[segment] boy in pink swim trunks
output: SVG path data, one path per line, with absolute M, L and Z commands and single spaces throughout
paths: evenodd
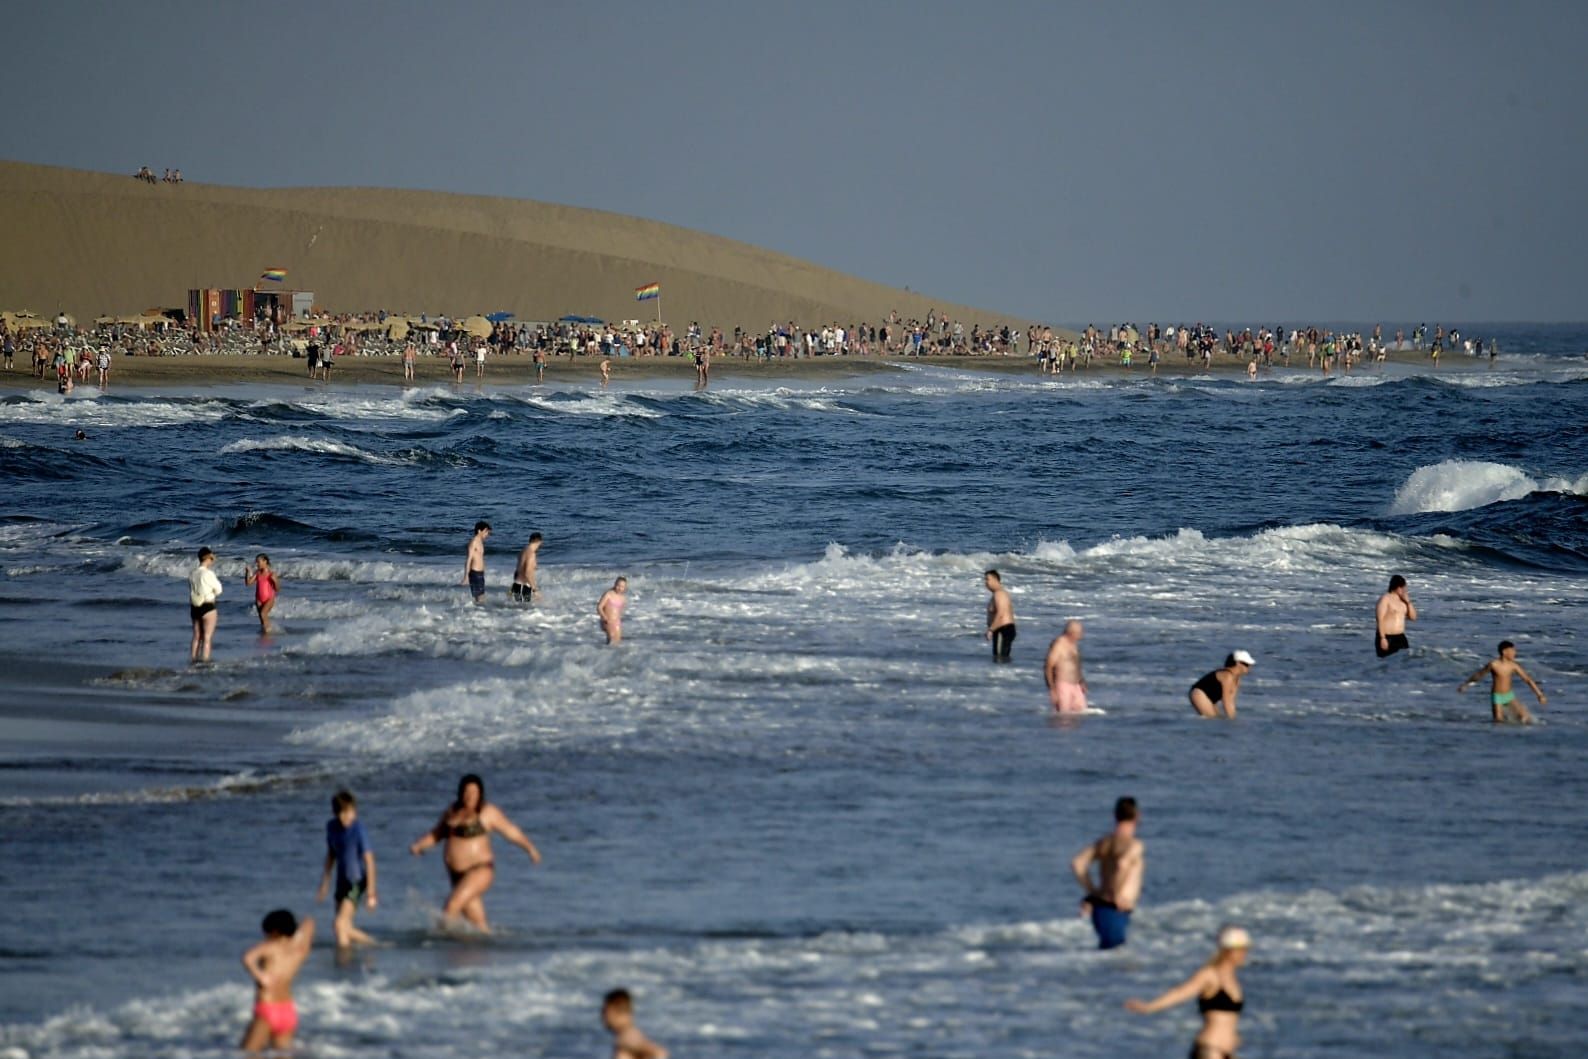
M 246 1052 L 260 1052 L 266 1049 L 284 1050 L 291 1047 L 299 1018 L 290 992 L 292 983 L 308 954 L 314 931 L 313 919 L 306 919 L 300 924 L 289 910 L 279 908 L 265 916 L 261 927 L 266 938 L 245 952 L 242 962 L 256 985 L 256 998 L 251 1021 L 240 1046 Z
M 1087 708 L 1087 689 L 1083 674 L 1078 645 L 1084 634 L 1082 623 L 1076 619 L 1067 622 L 1062 633 L 1051 642 L 1045 662 L 1044 673 L 1053 708 L 1059 713 L 1081 713 Z

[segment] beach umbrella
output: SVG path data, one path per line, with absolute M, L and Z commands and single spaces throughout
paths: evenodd
M 462 323 L 461 328 L 473 336 L 486 339 L 491 334 L 492 326 L 483 316 L 471 316 Z
M 486 315 L 485 319 L 493 323 L 498 323 L 515 318 L 512 312 L 498 311 Z
M 602 318 L 591 316 L 585 316 L 574 314 L 569 314 L 560 318 L 560 322 L 591 324 L 596 324 L 605 322 Z

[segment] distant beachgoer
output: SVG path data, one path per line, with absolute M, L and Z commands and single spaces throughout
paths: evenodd
M 1255 357 L 1248 362 L 1246 373 L 1249 381 L 1255 381 L 1258 374 L 1258 363 Z
M 994 662 L 1009 663 L 1013 643 L 1017 633 L 1011 596 L 1002 585 L 1001 576 L 996 569 L 985 571 L 984 584 L 990 594 L 987 610 L 987 626 L 985 636 L 991 643 Z
M 1458 688 L 1459 693 L 1488 674 L 1492 678 L 1491 689 L 1492 720 L 1497 724 L 1513 718 L 1523 724 L 1531 724 L 1534 718 L 1518 700 L 1511 686 L 1514 678 L 1519 678 L 1528 685 L 1536 696 L 1540 709 L 1547 704 L 1547 699 L 1540 687 L 1516 660 L 1516 648 L 1513 642 L 1506 640 L 1499 643 L 1496 658 L 1488 662 L 1465 680 Z
M 455 341 L 450 345 L 450 366 L 456 382 L 462 383 L 466 361 L 465 357 Z
M 615 989 L 605 995 L 602 1010 L 602 1021 L 613 1037 L 612 1059 L 669 1059 L 667 1049 L 653 1042 L 640 1031 L 634 1022 L 632 997 L 626 989 Z
M 1222 928 L 1217 937 L 1218 951 L 1207 963 L 1184 982 L 1149 1002 L 1131 998 L 1124 1004 L 1127 1009 L 1138 1014 L 1153 1014 L 1196 997 L 1203 1024 L 1190 1052 L 1190 1059 L 1234 1059 L 1240 1044 L 1238 1025 L 1244 1002 L 1243 991 L 1237 977 L 1237 970 L 1245 964 L 1250 944 L 1249 933 L 1241 927 L 1232 925 Z
M 262 632 L 267 634 L 273 631 L 268 619 L 274 607 L 279 590 L 279 579 L 271 567 L 268 555 L 261 553 L 256 557 L 254 570 L 245 570 L 245 585 L 255 588 L 255 605 Z
M 1224 666 L 1205 675 L 1194 684 L 1188 694 L 1190 703 L 1199 714 L 1205 717 L 1217 716 L 1217 705 L 1222 702 L 1225 716 L 1233 719 L 1236 715 L 1236 702 L 1242 677 L 1255 665 L 1254 657 L 1244 650 L 1237 650 L 1226 658 Z
M 321 349 L 319 344 L 315 341 L 310 341 L 307 346 L 306 353 L 308 377 L 313 380 L 317 375 Z
M 537 383 L 542 383 L 544 379 L 544 374 L 546 366 L 546 359 L 544 351 L 537 348 L 533 356 L 533 360 L 536 368 L 537 376 Z
M 531 603 L 538 589 L 537 575 L 538 569 L 538 552 L 543 542 L 542 533 L 533 532 L 518 559 L 510 594 L 515 601 Z
M 214 553 L 207 547 L 201 547 L 197 554 L 198 564 L 189 575 L 190 613 L 193 629 L 190 658 L 192 662 L 210 661 L 213 635 L 218 622 L 216 602 L 224 589 L 212 569 L 215 559 Z
M 82 441 L 88 439 L 86 432 L 81 429 L 77 429 L 74 434 L 74 440 Z
M 405 345 L 402 357 L 404 379 L 410 381 L 415 379 L 415 372 L 417 351 L 414 343 L 410 341 Z
M 335 904 L 334 931 L 338 948 L 347 948 L 354 944 L 373 944 L 375 939 L 353 924 L 358 904 L 361 899 L 371 911 L 377 907 L 375 858 L 363 826 L 358 820 L 356 799 L 352 793 L 344 789 L 337 792 L 332 799 L 333 818 L 327 822 L 326 833 L 327 850 L 316 900 L 324 900 L 330 890 L 334 868 L 335 876 L 334 900 Z
M 475 603 L 479 604 L 485 596 L 485 542 L 491 533 L 491 525 L 483 520 L 476 523 L 473 534 L 467 547 L 464 584 L 468 584 Z
M 603 387 L 607 386 L 610 381 L 610 360 L 603 358 L 599 366 L 600 373 Z
M 102 389 L 106 388 L 111 366 L 111 356 L 108 350 L 100 350 L 96 356 L 95 362 L 98 374 L 98 386 Z
M 1399 651 L 1410 649 L 1405 632 L 1405 622 L 1417 620 L 1417 612 L 1409 596 L 1406 579 L 1397 573 L 1391 577 L 1387 590 L 1379 599 L 1376 605 L 1376 633 L 1375 648 L 1378 658 L 1385 658 Z
M 1044 675 L 1053 708 L 1060 713 L 1081 713 L 1087 708 L 1087 692 L 1078 645 L 1084 634 L 1082 623 L 1076 619 L 1066 622 L 1061 634 L 1051 642 L 1044 666 Z
M 477 374 L 477 378 L 483 378 L 484 371 L 487 354 L 487 344 L 483 343 L 477 346 L 475 351 Z
M 288 909 L 276 909 L 265 916 L 261 927 L 265 939 L 248 950 L 242 957 L 242 962 L 255 984 L 255 1001 L 252 1018 L 239 1047 L 248 1052 L 260 1052 L 268 1048 L 281 1051 L 290 1050 L 298 1024 L 298 1016 L 291 990 L 292 983 L 308 954 L 314 932 L 314 921 L 308 917 L 300 924 Z
M 622 638 L 622 620 L 627 601 L 627 591 L 628 583 L 625 577 L 619 576 L 615 581 L 612 587 L 602 594 L 598 602 L 597 611 L 601 629 L 605 635 L 607 644 L 619 644 Z
M 1144 877 L 1144 844 L 1136 836 L 1138 809 L 1135 798 L 1121 797 L 1116 802 L 1114 816 L 1116 823 L 1113 831 L 1083 848 L 1071 861 L 1072 872 L 1085 894 L 1081 903 L 1081 916 L 1090 919 L 1097 935 L 1100 949 L 1112 949 L 1125 944 L 1130 917 L 1139 899 Z M 1092 873 L 1094 863 L 1098 870 L 1095 882 Z
M 494 832 L 525 851 L 534 865 L 541 863 L 541 855 L 530 839 L 495 805 L 486 801 L 482 778 L 470 773 L 460 780 L 456 800 L 446 808 L 435 826 L 410 845 L 410 853 L 417 856 L 439 843 L 444 845 L 443 854 L 452 888 L 442 913 L 449 919 L 461 918 L 482 931 L 489 931 L 482 898 L 494 882 L 494 859 L 489 836 Z

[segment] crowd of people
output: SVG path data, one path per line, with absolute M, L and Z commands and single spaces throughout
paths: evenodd
M 442 908 L 443 919 L 482 932 L 490 931 L 483 901 L 498 875 L 490 837 L 495 834 L 540 864 L 541 851 L 499 807 L 486 800 L 483 779 L 472 774 L 462 777 L 454 799 L 408 849 L 416 857 L 440 845 L 451 888 Z M 1079 849 L 1070 866 L 1081 892 L 1080 915 L 1091 923 L 1100 950 L 1126 945 L 1132 914 L 1139 905 L 1145 874 L 1145 845 L 1137 833 L 1141 810 L 1133 797 L 1116 800 L 1113 830 Z M 1128 1010 L 1148 1015 L 1195 998 L 1203 1021 L 1190 1052 L 1194 1059 L 1233 1059 L 1240 1043 L 1238 1028 L 1245 1001 L 1238 976 L 1252 943 L 1248 932 L 1229 924 L 1218 931 L 1214 955 L 1184 981 L 1151 1000 L 1126 1000 Z M 257 986 L 254 1013 L 243 1043 L 250 1050 L 288 1047 L 298 1024 L 290 984 L 304 960 L 313 931 L 313 920 L 298 922 L 289 910 L 277 909 L 263 920 L 265 939 L 246 952 L 244 963 Z M 371 937 L 353 924 L 360 902 L 370 911 L 378 907 L 375 860 L 351 794 L 340 790 L 333 799 L 318 897 L 334 893 L 337 947 L 371 943 Z M 1042 666 L 1052 708 L 1060 716 L 1087 712 L 1089 690 L 1081 663 L 1082 622 L 1070 619 L 1049 645 Z M 1542 689 L 1518 661 L 1514 642 L 1500 642 L 1495 657 L 1458 685 L 1458 692 L 1487 677 L 1492 721 L 1531 723 L 1534 718 L 1516 698 L 1514 683 L 1526 683 L 1542 707 L 1547 701 Z M 1187 701 L 1198 717 L 1236 719 L 1241 683 L 1257 664 L 1250 651 L 1237 649 L 1188 688 Z M 1373 647 L 1380 660 L 1411 649 L 1406 626 L 1419 618 L 1406 578 L 1396 573 L 1374 605 Z M 209 662 L 222 586 L 214 571 L 215 553 L 203 547 L 188 582 L 193 630 L 192 661 Z M 988 595 L 985 632 L 996 665 L 1011 662 L 1017 630 L 1013 599 L 996 569 L 982 575 Z M 620 990 L 607 995 L 602 1018 L 614 1037 L 615 1056 L 666 1056 L 634 1027 L 630 995 Z M 475 605 L 484 604 L 488 593 L 486 545 L 492 534 L 490 522 L 480 520 L 466 545 L 462 581 Z M 544 537 L 535 531 L 518 556 L 507 595 L 513 604 L 532 605 L 539 593 L 539 553 Z M 608 645 L 620 646 L 628 583 L 620 575 L 594 606 L 597 624 Z M 260 555 L 243 576 L 253 589 L 262 632 L 270 632 L 268 618 L 281 586 L 267 556 Z
M 161 176 L 157 177 L 147 165 L 141 167 L 134 175 L 135 179 L 151 184 L 163 183 L 172 184 L 182 183 L 184 179 L 180 169 L 166 168 Z
M 1073 372 L 1099 365 L 1146 366 L 1153 372 L 1171 356 L 1188 367 L 1210 369 L 1216 361 L 1244 366 L 1251 377 L 1275 364 L 1333 371 L 1385 360 L 1391 352 L 1423 352 L 1436 363 L 1447 349 L 1497 359 L 1497 341 L 1461 335 L 1457 329 L 1422 325 L 1386 338 L 1381 324 L 1365 332 L 1339 332 L 1323 327 L 1246 327 L 1219 331 L 1204 324 L 1137 327 L 1129 323 L 1068 333 L 1043 325 L 982 328 L 929 313 L 926 320 L 901 319 L 895 311 L 878 323 L 806 325 L 776 321 L 760 332 L 691 323 L 680 331 L 665 323 L 523 322 L 503 319 L 486 325 L 444 316 L 397 317 L 382 311 L 347 313 L 282 323 L 263 310 L 255 320 L 222 319 L 209 331 L 163 316 L 132 321 L 104 319 L 85 329 L 61 314 L 52 326 L 17 327 L 0 320 L 0 345 L 8 371 L 19 354 L 41 381 L 51 376 L 63 393 L 98 369 L 108 373 L 111 357 L 216 354 L 277 355 L 308 358 L 310 377 L 329 378 L 331 366 L 344 357 L 395 357 L 403 359 L 405 378 L 414 379 L 418 362 L 443 360 L 460 383 L 470 365 L 483 378 L 488 358 L 518 355 L 543 367 L 549 357 L 597 359 L 671 357 L 692 359 L 703 381 L 713 357 L 763 361 L 856 356 L 1030 356 L 1041 373 Z

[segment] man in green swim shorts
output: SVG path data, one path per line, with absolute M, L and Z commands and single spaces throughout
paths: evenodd
M 1464 681 L 1457 689 L 1461 692 L 1487 674 L 1492 677 L 1491 700 L 1494 723 L 1501 723 L 1513 719 L 1523 724 L 1531 724 L 1534 718 L 1516 698 L 1512 685 L 1513 678 L 1518 677 L 1528 685 L 1536 696 L 1540 709 L 1547 703 L 1546 697 L 1538 685 L 1516 660 L 1516 646 L 1507 639 L 1498 645 L 1498 657 L 1487 663 Z

